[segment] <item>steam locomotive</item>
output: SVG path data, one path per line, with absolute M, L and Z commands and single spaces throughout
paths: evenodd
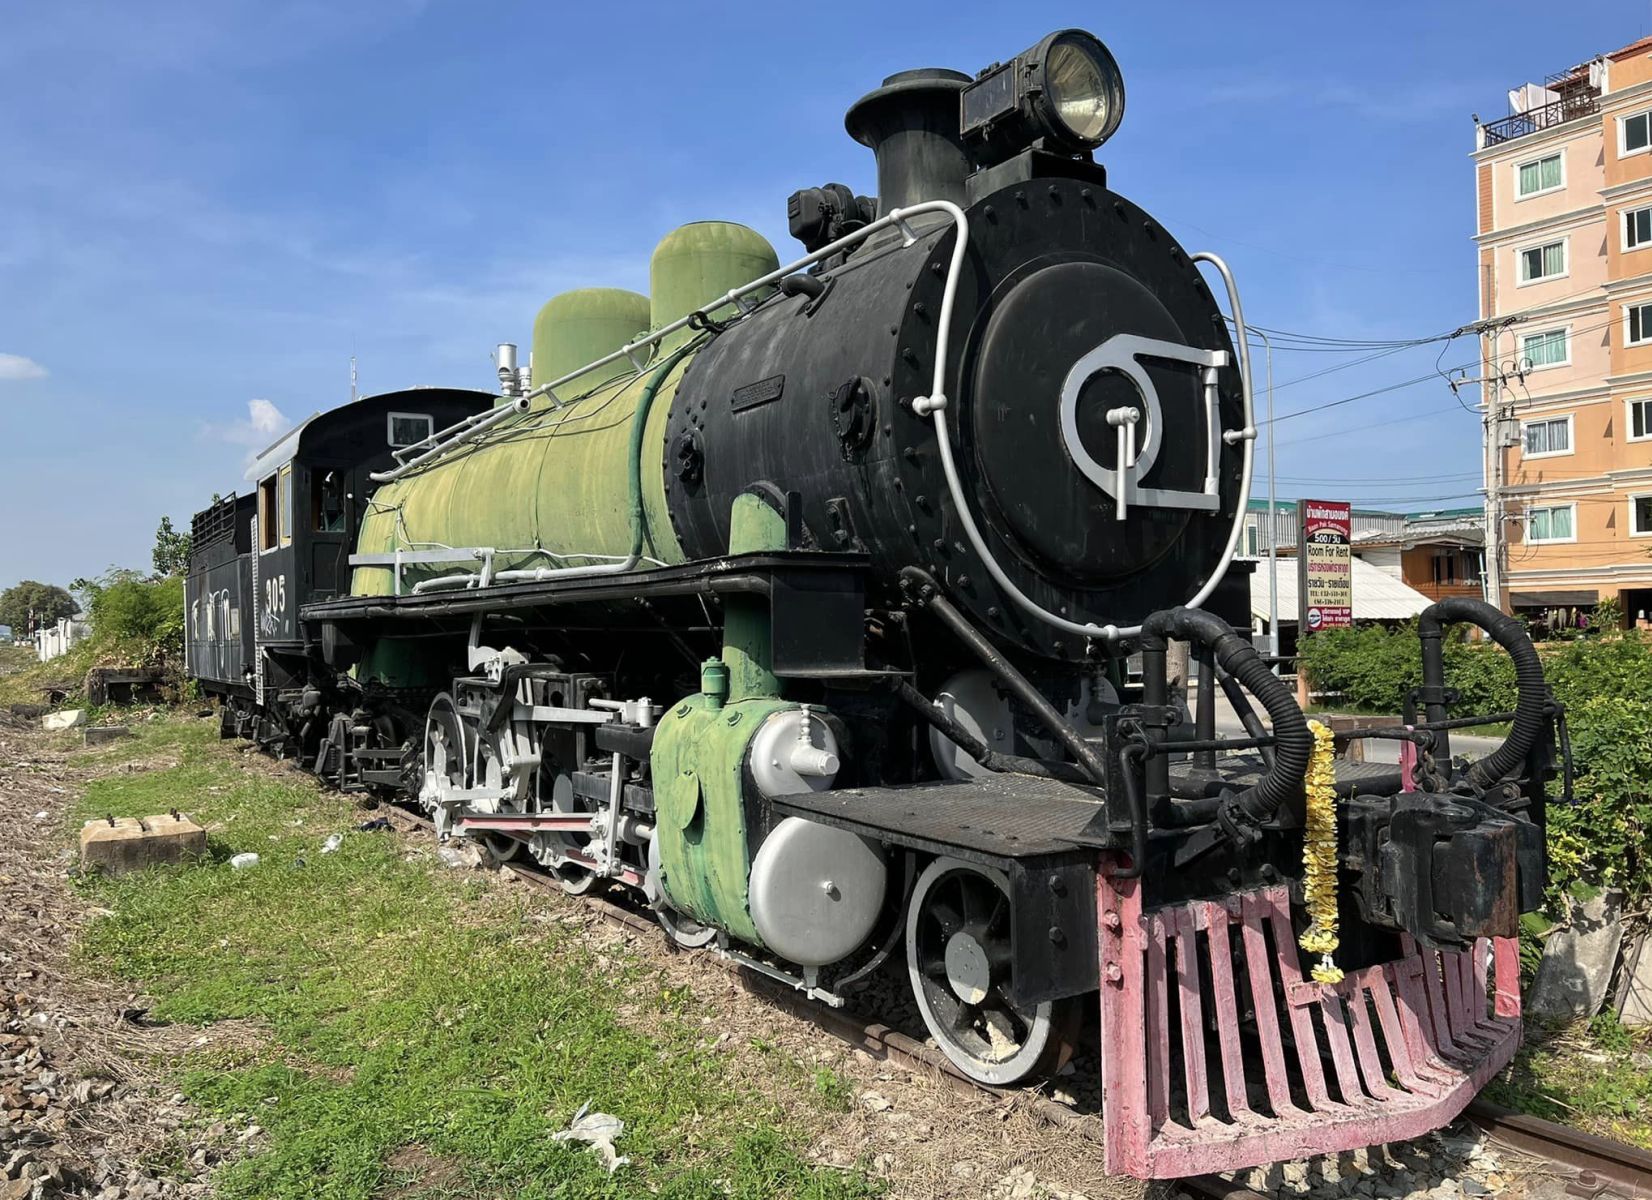
M 653 910 L 673 942 L 725 955 L 833 1005 L 901 960 L 932 1038 L 965 1076 L 1019 1085 L 1060 1068 L 1098 1014 L 1108 1169 L 1150 1178 L 1208 1171 L 1418 1134 L 1451 1118 L 1519 1043 L 1516 921 L 1539 900 L 1556 711 L 1519 625 L 1483 604 L 1447 600 L 1423 617 L 1423 684 L 1404 703 L 1401 766 L 1324 763 L 1326 746 L 1248 638 L 1248 578 L 1233 558 L 1251 482 L 1253 422 L 1243 311 L 1232 275 L 1217 255 L 1193 253 L 1117 190 L 1093 152 L 1119 127 L 1125 91 L 1114 57 L 1090 33 L 1066 29 L 977 74 L 917 69 L 892 76 L 848 109 L 846 130 L 876 156 L 876 199 L 834 182 L 792 194 L 787 217 L 805 253 L 787 266 L 753 230 L 713 221 L 677 228 L 653 251 L 649 296 L 599 287 L 557 296 L 537 315 L 529 367 L 500 346 L 497 392 L 411 388 L 318 414 L 257 458 L 251 491 L 198 514 L 188 590 L 189 669 L 220 704 L 225 735 L 249 737 L 347 790 L 418 803 L 444 838 L 471 838 L 498 860 L 530 855 L 574 894 L 619 887 Z M 1451 760 L 1454 693 L 1443 676 L 1441 638 L 1459 621 L 1477 624 L 1515 658 L 1521 688 L 1507 743 L 1472 767 Z M 1192 714 L 1169 685 L 1167 646 L 1187 641 L 1206 681 Z M 1215 736 L 1218 690 L 1243 717 L 1247 737 Z M 1311 928 L 1322 959 L 1310 976 L 1297 949 Z

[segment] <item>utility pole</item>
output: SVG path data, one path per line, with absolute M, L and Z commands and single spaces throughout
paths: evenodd
M 1254 334 L 1262 343 L 1265 349 L 1267 405 L 1267 451 L 1268 493 L 1266 530 L 1269 594 L 1269 656 L 1277 660 L 1280 653 L 1279 627 L 1276 518 L 1275 429 L 1271 341 L 1265 332 L 1254 326 L 1247 326 L 1247 333 Z M 1280 666 L 1277 662 L 1271 667 L 1275 674 L 1279 674 Z M 1249 519 L 1243 513 L 1241 519 Z
M 1485 515 L 1484 594 L 1486 602 L 1495 608 L 1501 609 L 1501 547 L 1502 541 L 1501 480 L 1502 448 L 1500 444 L 1502 423 L 1500 388 L 1491 391 L 1484 405 L 1485 411 L 1483 420 L 1484 453 Z
M 1491 367 L 1495 363 L 1501 328 L 1489 330 L 1490 344 L 1481 378 L 1483 418 L 1483 469 L 1485 525 L 1484 536 L 1484 598 L 1493 608 L 1502 609 L 1502 473 L 1503 461 L 1502 432 L 1503 424 L 1502 373 L 1493 376 Z
M 1269 656 L 1277 660 L 1280 653 L 1279 626 L 1276 519 L 1274 390 L 1271 357 L 1271 341 L 1261 329 L 1253 329 L 1265 347 L 1267 391 L 1267 448 L 1268 470 L 1267 543 L 1269 582 Z M 1272 667 L 1277 675 L 1280 669 L 1277 661 Z

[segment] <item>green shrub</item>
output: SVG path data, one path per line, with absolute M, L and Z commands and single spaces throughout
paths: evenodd
M 1408 692 L 1421 684 L 1421 650 L 1414 622 L 1391 630 L 1374 625 L 1323 631 L 1301 639 L 1298 654 L 1316 690 L 1331 693 L 1334 706 L 1372 712 L 1399 713 Z M 1515 695 L 1513 667 L 1507 655 L 1495 646 L 1464 641 L 1462 628 L 1448 630 L 1444 653 L 1447 681 L 1463 694 L 1457 709 L 1464 713 L 1491 713 L 1511 709 Z
M 1601 690 L 1600 694 L 1587 696 L 1568 705 L 1567 713 L 1577 771 L 1574 805 L 1550 805 L 1549 816 L 1550 893 L 1553 901 L 1577 883 L 1623 888 L 1634 908 L 1652 896 L 1652 849 L 1647 840 L 1652 833 L 1652 709 L 1645 700 Z
M 1317 690 L 1333 693 L 1336 706 L 1375 711 L 1397 712 L 1407 691 L 1421 682 L 1420 663 L 1414 631 L 1391 631 L 1379 626 L 1360 626 L 1324 631 L 1302 638 L 1298 647 L 1299 660 Z
M 1652 705 L 1652 640 L 1636 631 L 1627 634 L 1600 636 L 1572 642 L 1543 655 L 1544 674 L 1559 701 L 1570 709 L 1579 707 L 1594 697 L 1614 697 Z
M 87 597 L 95 637 L 100 641 L 120 644 L 150 663 L 176 663 L 182 660 L 184 633 L 184 580 L 176 576 L 149 580 L 130 572 L 116 571 L 97 581 L 83 583 L 81 590 Z

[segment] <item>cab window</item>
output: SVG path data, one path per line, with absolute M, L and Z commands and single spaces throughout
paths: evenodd
M 388 441 L 391 448 L 397 449 L 415 445 L 428 439 L 433 431 L 433 418 L 427 414 L 393 413 L 388 413 Z
M 289 464 L 280 468 L 277 476 L 278 488 L 279 544 L 284 547 L 292 543 L 293 520 L 292 468 Z
M 260 482 L 258 486 L 258 523 L 259 549 L 261 553 L 275 549 L 279 543 L 278 514 L 279 509 L 278 476 L 273 474 Z
M 310 512 L 313 531 L 321 533 L 346 533 L 343 486 L 341 476 L 334 470 L 310 472 Z

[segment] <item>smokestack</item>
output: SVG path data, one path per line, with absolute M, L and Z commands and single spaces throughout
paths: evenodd
M 858 100 L 845 115 L 846 130 L 857 141 L 873 150 L 877 161 L 878 215 L 922 201 L 940 199 L 965 204 L 965 181 L 972 169 L 960 135 L 960 94 L 972 77 L 957 71 L 931 68 L 901 72 L 887 78 L 882 86 Z

